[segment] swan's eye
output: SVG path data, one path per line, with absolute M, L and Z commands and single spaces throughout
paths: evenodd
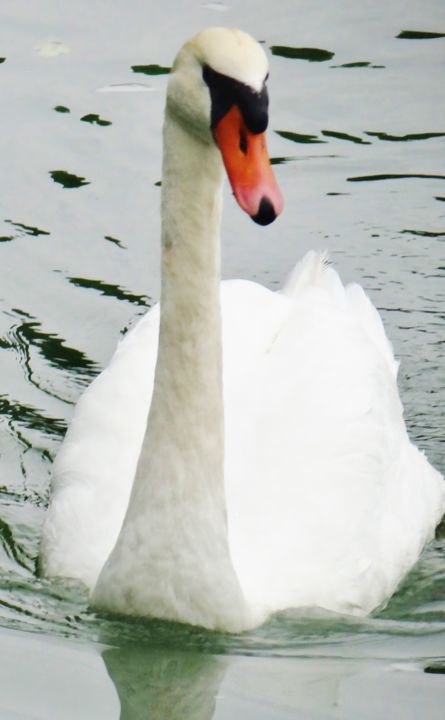
M 242 115 L 247 128 L 250 132 L 261 133 L 266 130 L 268 122 L 268 95 L 265 83 L 260 92 L 256 92 L 250 87 L 234 79 L 217 72 L 205 64 L 203 70 L 203 79 L 209 88 L 211 99 L 211 125 L 212 131 L 218 123 L 234 105 L 238 107 Z M 243 153 L 242 144 L 240 138 L 240 148 Z
M 239 147 L 240 151 L 244 154 L 247 154 L 248 144 L 247 138 L 246 134 L 242 128 L 240 132 Z

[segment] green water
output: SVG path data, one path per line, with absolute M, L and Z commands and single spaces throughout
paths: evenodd
M 72 583 L 36 579 L 34 572 L 40 532 L 49 495 L 51 464 L 79 394 L 107 362 L 120 336 L 158 298 L 160 139 L 165 88 L 172 59 L 183 40 L 207 24 L 242 26 L 263 42 L 271 60 L 269 147 L 287 204 L 283 217 L 267 229 L 260 229 L 242 215 L 226 189 L 223 229 L 223 276 L 248 277 L 276 289 L 296 261 L 309 247 L 327 248 L 344 281 L 359 280 L 378 307 L 401 364 L 399 382 L 410 435 L 440 470 L 445 468 L 444 302 L 445 298 L 445 101 L 442 93 L 445 14 L 440 0 L 394 0 L 390 3 L 310 0 L 230 3 L 79 0 L 75 2 L 7 0 L 0 6 L 0 86 L 2 99 L 0 201 L 0 719 L 136 718 L 218 720 L 225 718 L 442 718 L 445 704 L 445 533 L 439 534 L 388 606 L 364 620 L 327 616 L 311 610 L 285 613 L 253 632 L 237 636 L 219 635 L 168 623 L 99 617 L 88 611 L 85 590 Z

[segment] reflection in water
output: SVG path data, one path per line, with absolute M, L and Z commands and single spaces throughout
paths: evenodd
M 164 67 L 157 64 L 149 64 L 147 65 L 135 65 L 131 66 L 132 70 L 136 73 L 140 73 L 148 75 L 155 75 L 153 76 L 168 74 L 172 71 L 170 67 Z
M 441 132 L 410 133 L 403 135 L 395 135 L 384 132 L 376 132 L 366 131 L 366 135 L 376 137 L 381 140 L 397 142 L 407 142 L 412 141 L 429 139 L 434 138 L 445 137 L 445 133 Z
M 414 173 L 386 173 L 380 174 L 362 176 L 350 177 L 346 179 L 350 182 L 355 182 L 376 181 L 398 179 L 406 179 L 410 178 L 423 179 L 432 179 L 445 180 L 445 175 Z
M 434 661 L 423 668 L 424 662 L 402 661 L 406 656 L 402 653 L 400 663 L 394 662 L 397 654 L 389 659 L 372 660 L 379 648 L 365 639 L 358 654 L 352 652 L 347 660 L 323 654 L 294 658 L 234 657 L 156 650 L 135 645 L 106 649 L 102 654 L 108 673 L 116 688 L 121 706 L 120 720 L 210 720 L 221 717 L 247 720 L 284 720 L 309 718 L 323 720 L 355 720 L 359 717 L 401 717 L 413 719 L 424 716 L 426 691 L 428 709 L 437 707 L 438 713 L 428 717 L 441 718 L 439 710 L 444 697 L 442 678 L 428 680 L 424 674 L 439 675 L 444 672 L 443 663 Z
M 1 625 L 10 629 L 17 629 L 23 631 L 36 631 L 43 634 L 53 633 L 57 636 L 76 638 L 87 637 L 91 640 L 97 639 L 97 635 L 92 632 L 87 635 L 89 617 L 86 610 L 88 600 L 85 588 L 74 581 L 56 580 L 50 583 L 42 578 L 34 577 L 29 573 L 4 572 L 0 572 L 0 599 Z M 23 548 L 18 547 L 18 551 L 22 556 L 24 568 L 28 555 L 23 553 Z M 35 565 L 35 560 L 31 557 L 27 567 L 29 572 L 29 564 Z
M 63 187 L 68 189 L 75 188 L 90 184 L 85 178 L 62 170 L 54 170 L 49 172 L 50 175 L 55 182 L 63 185 Z
M 104 236 L 105 241 L 106 240 L 113 243 L 122 249 L 126 249 L 126 246 L 118 239 L 108 235 Z
M 316 48 L 300 48 L 272 45 L 270 49 L 273 55 L 291 59 L 299 59 L 306 60 L 310 62 L 324 62 L 331 59 L 335 53 L 327 50 Z
M 9 219 L 5 219 L 4 222 L 11 224 L 24 234 L 32 236 L 46 235 L 50 235 L 49 231 L 44 230 L 22 223 L 18 222 L 14 222 Z
M 135 295 L 121 288 L 120 286 L 108 283 L 98 280 L 75 277 L 67 277 L 68 281 L 77 287 L 97 290 L 103 295 L 113 297 L 119 300 L 124 300 L 139 306 L 150 307 L 150 298 L 145 295 Z
M 374 618 L 360 619 L 290 611 L 274 618 L 261 628 L 238 636 L 229 636 L 168 622 L 104 617 L 88 612 L 86 591 L 74 582 L 20 577 L 12 573 L 0 575 L 0 608 L 3 624 L 12 629 L 31 630 L 101 643 L 103 661 L 118 694 L 121 708 L 120 720 L 216 720 L 221 717 L 249 720 L 288 720 L 301 717 L 346 720 L 364 717 L 362 709 L 375 702 L 374 694 L 383 683 L 386 692 L 377 695 L 383 705 L 365 717 L 426 717 L 418 710 L 425 701 L 422 668 L 440 666 L 443 653 L 443 624 L 440 612 L 434 613 L 434 598 L 442 598 L 445 573 L 440 557 L 441 545 L 437 542 L 422 570 L 415 571 L 384 613 Z M 428 708 L 441 707 L 444 691 L 441 677 L 428 686 Z M 408 664 L 409 673 L 401 673 L 394 667 L 396 662 Z M 412 713 L 406 714 L 412 702 L 417 703 Z M 67 673 L 73 664 L 67 663 Z
M 280 157 L 271 157 L 270 160 L 271 165 L 280 165 L 285 164 L 292 161 L 296 159 L 294 156 L 282 156 Z
M 287 131 L 275 131 L 276 134 L 283 138 L 296 143 L 306 144 L 325 143 L 326 141 L 313 134 L 306 134 Z M 364 140 L 360 137 L 343 132 L 328 130 L 322 130 L 321 133 L 326 137 L 331 137 L 337 139 L 349 141 L 355 143 L 355 144 L 370 145 L 372 142 Z
M 105 126 L 109 126 L 113 123 L 111 121 L 100 118 L 99 114 L 89 113 L 91 114 L 87 114 L 80 118 L 81 121 L 86 122 L 92 124 L 97 124 L 97 125 L 105 127 Z
M 331 68 L 366 68 L 379 69 L 383 69 L 387 66 L 381 65 L 373 64 L 369 61 L 353 61 L 355 62 L 350 62 L 338 65 L 332 65 Z
M 440 232 L 436 232 L 421 230 L 405 229 L 400 231 L 403 234 L 410 234 L 419 236 L 424 237 L 437 238 L 445 236 L 445 231 Z
M 10 399 L 4 395 L 0 395 L 0 417 L 7 418 L 8 423 L 13 427 L 22 427 L 32 430 L 36 430 L 46 435 L 61 438 L 65 432 L 66 428 L 65 422 L 58 418 L 48 417 L 44 412 L 37 408 Z
M 356 144 L 365 144 L 367 145 L 372 144 L 368 141 L 366 141 L 359 137 L 342 132 L 327 130 L 321 130 L 322 134 L 327 137 L 331 137 L 352 142 Z
M 384 132 L 369 131 L 365 131 L 365 134 L 371 137 L 375 137 L 380 140 L 396 142 L 406 142 L 445 137 L 445 133 L 441 132 L 417 133 L 411 133 L 403 135 L 395 135 Z M 314 134 L 306 134 L 287 131 L 275 131 L 276 134 L 283 138 L 297 143 L 306 144 L 321 143 L 326 142 Z M 371 141 L 364 140 L 358 136 L 343 132 L 330 130 L 321 130 L 322 136 L 349 141 L 358 144 L 367 145 L 371 144 Z M 396 177 L 430 177 L 442 179 L 442 176 L 424 175 L 413 175 L 390 175 L 384 176 L 389 178 Z M 380 178 L 381 176 L 374 176 Z
M 433 39 L 445 37 L 445 33 L 436 32 L 414 31 L 405 30 L 401 31 L 397 37 L 399 39 Z
M 11 560 L 22 568 L 29 571 L 33 566 L 33 559 L 20 544 L 16 542 L 11 528 L 7 522 L 0 517 L 0 547 L 10 561 Z M 6 602 L 0 602 L 4 607 Z
M 116 687 L 121 705 L 120 720 L 179 720 L 211 720 L 214 713 L 217 694 L 230 659 L 204 654 L 154 650 L 143 646 L 131 645 L 117 648 L 106 649 L 102 655 L 108 672 Z
M 324 143 L 325 141 L 319 138 L 318 139 L 318 135 L 297 133 L 289 131 L 275 131 L 277 135 L 293 142 L 305 144 Z
M 214 710 L 221 707 L 225 716 L 236 718 L 290 718 L 289 712 L 317 709 L 327 711 L 336 707 L 339 680 L 350 673 L 349 667 L 323 659 L 317 661 L 255 660 L 225 656 L 220 657 L 201 653 L 155 650 L 135 645 L 108 649 L 101 654 L 115 686 L 121 703 L 121 720 L 210 720 L 220 714 Z
M 98 366 L 81 351 L 66 345 L 64 339 L 59 337 L 55 334 L 43 331 L 41 323 L 24 311 L 15 308 L 14 313 L 19 318 L 19 322 L 11 327 L 9 334 L 10 340 L 3 342 L 8 342 L 9 349 L 13 349 L 17 352 L 26 371 L 28 380 L 35 385 L 31 361 L 31 350 L 36 350 L 47 361 L 48 365 L 60 370 L 73 374 L 81 381 L 91 380 L 98 372 Z
M 444 674 L 445 676 L 445 661 L 442 663 L 434 663 L 425 667 L 424 670 L 425 673 L 438 674 Z

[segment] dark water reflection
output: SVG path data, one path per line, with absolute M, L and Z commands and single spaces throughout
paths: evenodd
M 111 126 L 112 122 L 101 118 L 98 114 L 92 113 L 88 113 L 80 118 L 81 121 L 97 125 L 103 127 Z
M 445 133 L 411 133 L 400 136 L 396 135 L 392 135 L 385 132 L 376 132 L 366 131 L 366 134 L 373 137 L 376 137 L 381 140 L 396 142 L 408 142 L 418 140 L 426 140 L 432 138 L 440 137 L 444 137 Z
M 364 68 L 379 69 L 383 69 L 386 67 L 383 65 L 377 65 L 373 64 L 369 61 L 352 61 L 354 62 L 349 62 L 338 65 L 334 65 L 330 67 L 335 68 Z
M 63 170 L 54 170 L 49 172 L 50 176 L 51 176 L 55 183 L 59 183 L 65 188 L 70 189 L 79 187 L 90 184 L 84 177 L 81 177 Z
M 118 286 L 103 282 L 99 280 L 75 277 L 67 277 L 68 281 L 77 287 L 96 290 L 103 295 L 113 297 L 118 300 L 124 300 L 139 306 L 150 307 L 150 300 L 147 296 L 141 295 L 136 295 Z M 117 244 L 120 242 L 111 238 L 106 238 Z
M 416 31 L 410 30 L 405 30 L 400 32 L 397 38 L 402 39 L 420 40 L 427 39 L 445 38 L 445 33 L 435 32 Z
M 445 175 L 434 174 L 408 173 L 403 174 L 401 173 L 383 173 L 385 174 L 368 175 L 364 176 L 352 177 L 346 178 L 350 182 L 368 182 L 386 180 L 390 180 L 407 179 L 411 178 L 416 179 L 422 179 L 445 180 Z
M 321 131 L 324 136 L 352 142 L 358 144 L 370 144 L 369 141 L 363 140 L 362 138 L 348 134 L 348 133 L 329 130 L 323 130 Z
M 146 65 L 134 65 L 130 68 L 136 73 L 140 73 L 148 75 L 155 75 L 153 76 L 169 74 L 172 68 L 168 67 L 163 67 L 157 64 L 150 64 Z
M 9 219 L 5 219 L 4 222 L 8 223 L 16 228 L 19 232 L 19 234 L 24 234 L 36 237 L 40 235 L 49 235 L 49 232 L 36 227 L 30 226 L 23 223 L 18 222 L 14 222 Z
M 297 59 L 306 60 L 310 62 L 324 62 L 331 59 L 334 55 L 333 52 L 318 48 L 309 48 L 281 46 L 272 45 L 270 50 L 273 55 L 290 59 Z
M 247 28 L 271 50 L 271 117 L 269 147 L 287 207 L 280 221 L 263 232 L 242 216 L 226 191 L 223 233 L 223 275 L 252 278 L 276 289 L 295 262 L 308 248 L 326 248 L 345 281 L 360 281 L 378 307 L 401 364 L 399 382 L 410 435 L 440 469 L 445 467 L 444 230 L 443 162 L 445 137 L 443 102 L 437 90 L 443 80 L 443 34 L 439 3 L 410 0 L 404 6 L 403 26 L 421 29 L 402 32 L 389 6 L 375 11 L 375 3 L 282 2 L 279 13 L 266 3 L 161 3 L 115 1 L 112 14 L 101 1 L 63 4 L 64 14 L 47 0 L 35 6 L 19 1 L 0 13 L 3 38 L 1 48 L 3 172 L 0 177 L 0 619 L 0 656 L 10 660 L 0 671 L 0 716 L 5 706 L 26 717 L 38 713 L 37 674 L 45 656 L 40 717 L 76 717 L 66 699 L 74 686 L 82 718 L 272 718 L 442 717 L 445 692 L 440 672 L 422 670 L 441 666 L 445 652 L 445 539 L 442 530 L 387 606 L 364 620 L 319 615 L 313 611 L 284 613 L 251 634 L 224 636 L 166 623 L 101 617 L 89 612 L 85 590 L 74 583 L 39 579 L 34 573 L 39 537 L 49 493 L 51 463 L 80 392 L 107 362 L 123 330 L 132 325 L 159 295 L 159 195 L 161 124 L 166 81 L 175 52 L 185 38 L 206 24 L 226 24 Z M 147 84 L 134 83 L 135 73 L 146 76 Z
M 315 135 L 291 132 L 292 131 L 279 131 L 275 131 L 277 135 L 293 142 L 306 144 L 317 143 L 321 143 L 326 142 L 320 139 Z

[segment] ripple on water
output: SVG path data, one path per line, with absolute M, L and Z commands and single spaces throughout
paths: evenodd
M 303 47 L 294 47 L 274 45 L 270 47 L 271 53 L 276 56 L 283 57 L 289 59 L 296 59 L 305 60 L 311 62 L 325 62 L 333 58 L 335 53 L 324 49 Z
M 50 235 L 50 232 L 33 226 L 18 222 L 15 222 L 9 219 L 5 219 L 4 222 L 8 223 L 17 229 L 19 231 L 15 237 L 22 235 L 34 236 L 45 235 Z
M 276 157 L 271 157 L 270 160 L 271 165 L 282 165 L 290 162 L 295 160 L 297 158 L 294 156 L 278 156 Z
M 104 239 L 116 245 L 117 246 L 122 249 L 127 249 L 125 245 L 118 239 L 109 235 L 105 235 L 107 236 L 104 236 Z
M 350 644 L 348 654 L 359 657 L 365 653 L 368 640 L 380 638 L 416 637 L 445 633 L 445 609 L 441 602 L 445 589 L 445 573 L 441 556 L 445 549 L 445 541 L 442 537 L 426 550 L 422 558 L 384 609 L 366 618 L 342 616 L 315 608 L 305 608 L 283 612 L 274 616 L 260 628 L 239 634 L 216 633 L 199 628 L 155 619 L 121 617 L 97 613 L 88 609 L 88 597 L 85 587 L 80 583 L 58 579 L 48 580 L 31 576 L 20 576 L 12 572 L 0 574 L 0 612 L 2 625 L 12 628 L 98 641 L 111 645 L 122 645 L 135 643 L 140 646 L 147 645 L 152 649 L 195 651 L 213 654 L 295 657 L 308 654 L 321 656 L 342 654 L 345 642 Z M 25 564 L 29 569 L 29 558 Z
M 445 33 L 437 32 L 422 31 L 404 30 L 399 33 L 396 37 L 400 39 L 423 40 L 436 39 L 445 37 Z
M 367 145 L 371 144 L 370 141 L 363 140 L 362 138 L 343 132 L 328 130 L 323 130 L 321 131 L 324 136 L 347 141 L 351 142 L 355 144 Z
M 157 64 L 147 64 L 145 65 L 132 65 L 131 68 L 134 73 L 140 73 L 151 76 L 163 75 L 171 73 L 171 68 L 166 66 L 162 66 Z
M 91 183 L 85 179 L 85 178 L 69 172 L 62 170 L 54 170 L 49 172 L 50 175 L 55 183 L 61 184 L 65 189 L 77 188 Z
M 346 178 L 350 182 L 369 182 L 387 180 L 410 179 L 430 179 L 445 180 L 445 175 L 421 173 L 381 173 L 383 174 L 366 175 Z
M 276 134 L 283 138 L 291 141 L 296 143 L 307 144 L 324 143 L 327 142 L 321 139 L 316 135 L 312 134 L 307 134 L 299 133 L 288 131 L 275 131 Z
M 90 113 L 85 115 L 80 118 L 81 121 L 86 122 L 90 124 L 95 124 L 102 127 L 106 127 L 111 125 L 112 123 L 111 121 L 103 119 L 98 114 Z
M 387 66 L 374 64 L 370 61 L 353 61 L 337 65 L 329 66 L 333 69 L 344 68 L 348 69 L 351 68 L 362 68 L 379 69 L 383 69 Z
M 73 375 L 80 381 L 89 382 L 98 373 L 98 366 L 81 351 L 66 344 L 65 340 L 54 333 L 44 331 L 41 322 L 31 315 L 22 310 L 14 309 L 13 313 L 17 320 L 11 327 L 9 335 L 4 341 L 10 349 L 16 352 L 22 366 L 25 370 L 28 381 L 32 384 L 36 384 L 35 375 L 32 365 L 32 355 L 36 352 L 49 366 Z
M 438 238 L 445 237 L 445 231 L 437 231 L 439 232 L 423 230 L 406 229 L 400 230 L 401 234 L 406 234 L 415 235 L 423 237 Z
M 14 536 L 13 530 L 9 524 L 4 519 L 0 518 L 0 546 L 7 559 L 15 565 L 20 567 L 25 570 L 32 571 L 34 563 L 32 557 L 21 544 L 17 542 Z M 2 560 L 2 565 L 4 568 L 4 563 Z M 5 497 L 1 498 L 4 502 Z
M 376 137 L 381 140 L 395 142 L 409 142 L 421 140 L 427 140 L 433 138 L 445 137 L 445 132 L 433 132 L 411 133 L 406 134 L 402 135 L 398 135 L 390 134 L 385 132 L 365 131 L 365 134 L 369 136 Z
M 0 395 L 0 416 L 6 419 L 12 428 L 25 428 L 29 430 L 36 430 L 47 436 L 53 436 L 61 439 L 66 431 L 66 425 L 63 419 L 48 416 L 42 409 L 25 404 L 11 398 L 6 395 Z M 24 442 L 23 437 L 20 441 Z
M 129 302 L 136 305 L 149 308 L 151 304 L 149 296 L 143 295 L 136 295 L 122 288 L 118 285 L 104 282 L 100 280 L 90 279 L 78 277 L 67 277 L 68 281 L 75 286 L 80 288 L 96 290 L 102 295 L 112 297 L 118 300 L 128 301 Z

